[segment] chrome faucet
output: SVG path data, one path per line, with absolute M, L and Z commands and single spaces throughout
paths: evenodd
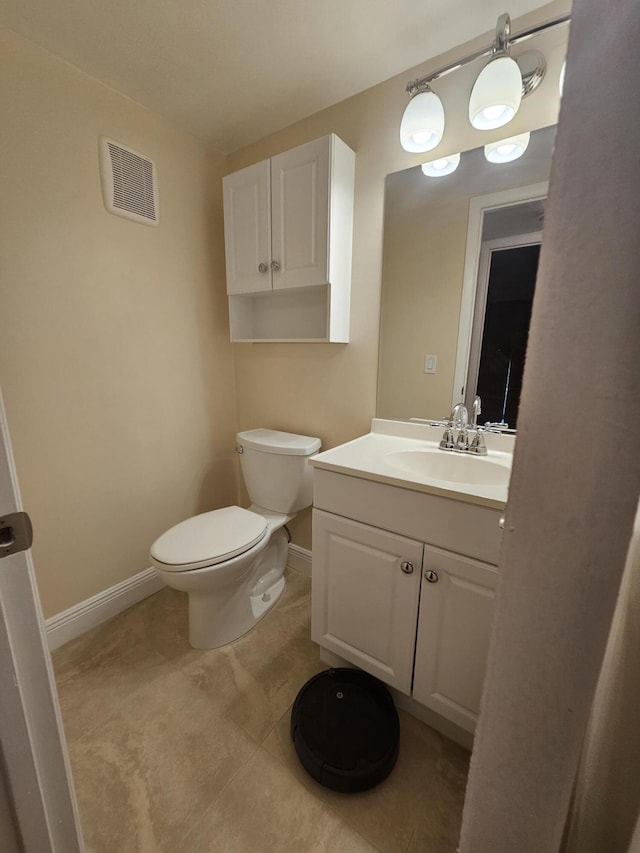
M 469 417 L 467 408 L 460 403 L 454 406 L 442 439 L 439 445 L 440 449 L 478 455 L 487 455 L 487 451 L 482 428 L 477 426 L 477 417 L 481 412 L 481 399 L 477 395 L 474 400 L 472 409 L 473 419 L 470 428 L 476 432 L 473 440 L 469 442 Z M 454 435 L 454 428 L 459 431 L 456 439 Z
M 457 404 L 452 411 L 452 419 L 454 426 L 459 429 L 458 437 L 456 442 L 455 449 L 461 452 L 466 452 L 469 450 L 468 429 L 468 409 L 462 404 Z
M 481 400 L 480 396 L 476 395 L 473 402 L 472 407 L 472 419 L 471 428 L 477 431 L 478 421 L 478 415 L 482 413 L 481 404 Z
M 455 405 L 451 413 L 450 420 L 452 426 L 461 429 L 466 429 L 468 425 L 468 409 L 462 404 L 460 403 Z
M 472 419 L 471 428 L 475 431 L 475 435 L 469 447 L 469 452 L 473 454 L 483 456 L 487 455 L 487 450 L 484 437 L 484 432 L 483 428 L 478 426 L 478 415 L 481 414 L 481 399 L 479 395 L 476 395 L 472 405 Z
M 468 412 L 466 407 L 460 403 L 455 405 L 452 411 L 442 439 L 439 445 L 440 449 L 447 450 L 460 450 L 464 451 L 468 450 L 468 437 L 467 433 L 468 419 Z M 459 433 L 457 441 L 454 436 L 454 429 L 458 429 Z

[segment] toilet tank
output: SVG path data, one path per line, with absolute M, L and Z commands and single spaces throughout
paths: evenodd
M 307 458 L 318 452 L 321 443 L 319 438 L 312 437 L 265 429 L 256 429 L 237 433 L 237 449 L 240 455 L 242 473 L 252 503 L 274 512 L 290 514 L 312 504 L 312 470 Z

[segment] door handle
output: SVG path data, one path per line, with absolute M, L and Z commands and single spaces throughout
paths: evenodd
M 23 551 L 27 550 L 31 547 L 33 539 L 32 525 L 29 516 L 24 512 L 16 512 L 0 518 L 0 559 L 7 556 Z

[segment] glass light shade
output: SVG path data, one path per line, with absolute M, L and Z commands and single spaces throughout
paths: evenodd
M 428 151 L 436 147 L 442 139 L 445 120 L 443 105 L 440 99 L 435 93 L 428 91 L 413 96 L 406 108 L 400 126 L 400 139 L 402 147 L 409 152 L 420 153 Z
M 524 154 L 528 146 L 530 139 L 530 132 L 525 133 L 509 138 L 490 143 L 484 146 L 485 156 L 488 161 L 494 163 L 506 163 L 517 159 Z
M 559 92 L 561 98 L 563 93 L 565 74 L 566 68 L 566 60 L 562 66 L 559 79 Z
M 478 75 L 472 90 L 469 103 L 469 119 L 473 127 L 482 130 L 493 129 L 507 124 L 517 113 L 522 97 L 522 74 L 515 60 L 507 56 L 500 56 L 489 62 Z
M 460 161 L 460 153 L 450 155 L 422 164 L 421 168 L 423 173 L 429 177 L 440 177 L 450 174 L 456 170 Z

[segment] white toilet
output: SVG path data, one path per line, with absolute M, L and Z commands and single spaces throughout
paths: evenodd
M 238 433 L 237 438 L 243 476 L 252 503 L 249 510 L 234 506 L 208 512 L 183 521 L 160 536 L 151 547 L 151 561 L 167 586 L 189 593 L 189 639 L 192 647 L 207 649 L 225 645 L 245 634 L 275 605 L 285 589 L 284 572 L 288 550 L 288 535 L 283 528 L 299 510 L 312 503 L 312 472 L 307 459 L 319 450 L 321 439 L 265 429 L 257 429 Z

